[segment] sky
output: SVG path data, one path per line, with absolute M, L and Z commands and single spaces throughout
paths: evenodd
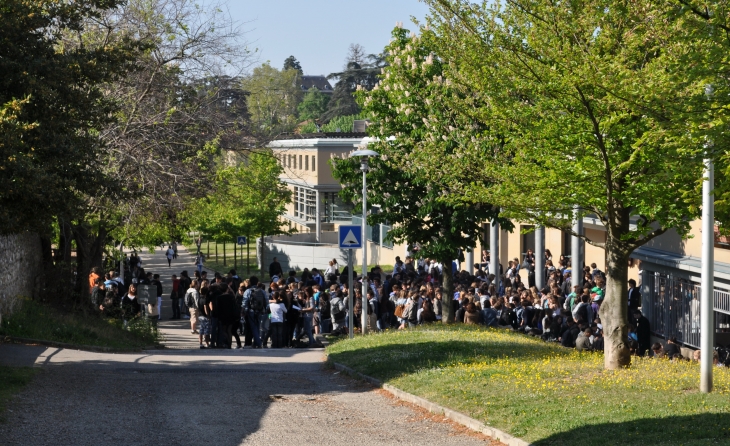
M 417 0 L 228 0 L 227 4 L 232 18 L 243 25 L 250 48 L 259 48 L 258 59 L 259 64 L 269 60 L 274 67 L 281 69 L 286 58 L 293 54 L 300 63 L 305 75 L 316 75 L 342 71 L 350 43 L 357 43 L 363 46 L 367 53 L 380 53 L 389 42 L 392 29 L 398 21 L 403 22 L 404 28 L 414 30 L 411 15 L 423 22 L 428 10 L 425 4 Z

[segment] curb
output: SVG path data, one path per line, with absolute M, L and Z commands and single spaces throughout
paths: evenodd
M 330 362 L 338 371 L 343 372 L 355 378 L 363 380 L 377 387 L 379 387 L 387 391 L 397 398 L 425 409 L 432 413 L 441 415 L 474 431 L 479 432 L 503 443 L 509 446 L 532 446 L 531 444 L 521 439 L 508 434 L 500 430 L 487 425 L 475 419 L 456 411 L 444 407 L 417 396 L 411 394 L 384 383 L 372 377 L 365 375 L 339 363 L 334 362 Z
M 120 348 L 97 346 L 79 345 L 60 342 L 8 336 L 5 336 L 0 339 L 0 343 L 36 344 L 51 347 L 87 351 L 103 353 L 127 353 L 140 352 L 146 350 L 152 350 L 159 349 L 159 347 L 154 345 L 137 348 Z

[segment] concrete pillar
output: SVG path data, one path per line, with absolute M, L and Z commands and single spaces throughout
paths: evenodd
M 315 212 L 316 216 L 315 218 L 316 226 L 316 242 L 320 242 L 321 236 L 321 200 L 320 191 L 316 189 L 316 208 Z
M 572 283 L 574 285 L 582 285 L 583 274 L 582 272 L 584 259 L 583 258 L 582 247 L 583 241 L 580 237 L 573 236 L 571 241 L 572 243 L 571 247 Z M 572 229 L 574 233 L 581 235 L 584 234 L 582 217 L 579 214 L 579 208 L 577 205 L 574 210 L 574 216 Z
M 466 267 L 462 269 L 464 269 L 472 274 L 473 274 L 474 268 L 474 251 L 472 248 L 468 248 L 465 257 Z
M 489 273 L 495 275 L 495 286 L 499 287 L 501 279 L 499 272 L 499 239 L 500 225 L 495 219 L 490 226 L 490 258 Z
M 545 277 L 545 226 L 536 226 L 535 233 L 535 284 L 538 290 L 540 290 L 544 287 L 546 282 Z

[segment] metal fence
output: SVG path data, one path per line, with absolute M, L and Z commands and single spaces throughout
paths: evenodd
M 386 248 L 392 249 L 394 245 L 391 241 L 386 241 L 386 236 L 393 227 L 383 224 L 377 224 L 374 226 L 366 225 L 366 239 L 374 243 Z M 352 225 L 362 225 L 362 218 L 357 216 L 352 216 Z
M 701 286 L 689 282 L 685 280 L 650 273 L 646 278 L 649 290 L 650 296 L 650 308 L 642 308 L 645 315 L 649 318 L 653 334 L 666 338 L 675 337 L 678 341 L 688 346 L 700 348 L 700 314 Z M 730 292 L 714 289 L 714 330 L 723 332 L 730 330 Z
M 684 280 L 657 275 L 650 275 L 648 279 L 651 306 L 650 310 L 642 308 L 648 315 L 653 333 L 666 339 L 674 337 L 680 342 L 686 345 L 699 348 L 700 342 L 700 292 L 699 287 Z

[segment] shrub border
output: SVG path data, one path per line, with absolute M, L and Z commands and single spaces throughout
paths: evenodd
M 479 432 L 487 436 L 503 443 L 509 446 L 532 446 L 531 444 L 519 438 L 508 434 L 498 429 L 494 428 L 466 415 L 451 409 L 447 408 L 384 383 L 379 380 L 356 371 L 342 364 L 328 360 L 328 361 L 336 370 L 343 372 L 357 379 L 363 380 L 377 387 L 384 389 L 397 398 L 418 406 L 435 414 L 441 415 L 472 430 Z

